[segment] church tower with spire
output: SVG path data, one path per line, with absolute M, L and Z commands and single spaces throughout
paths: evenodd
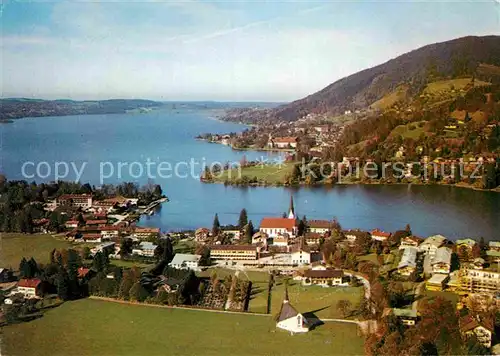
M 294 209 L 293 197 L 291 194 L 290 199 L 290 204 L 288 216 L 288 219 L 292 219 L 295 220 L 296 218 L 295 212 Z

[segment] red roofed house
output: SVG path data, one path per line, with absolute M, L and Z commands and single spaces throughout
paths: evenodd
M 389 233 L 376 229 L 372 231 L 371 234 L 373 240 L 382 241 L 387 241 L 387 240 L 391 235 L 391 233 Z
M 288 234 L 292 238 L 296 237 L 297 231 L 297 225 L 295 219 L 281 218 L 263 218 L 261 222 L 260 228 L 260 232 L 266 234 L 270 237 L 273 238 L 277 237 L 281 235 Z
M 88 220 L 85 222 L 87 226 L 97 227 L 98 226 L 103 226 L 107 224 L 107 220 L 103 219 L 101 220 Z
M 319 233 L 323 234 L 331 230 L 332 226 L 332 222 L 331 222 L 327 220 L 309 220 L 308 223 L 308 231 L 315 233 Z
M 88 274 L 90 270 L 89 268 L 79 267 L 77 271 L 78 273 L 78 278 L 83 278 Z
M 24 294 L 25 298 L 29 299 L 34 298 L 38 298 L 39 291 L 39 287 L 41 283 L 41 281 L 42 280 L 33 278 L 34 279 L 22 279 L 18 282 L 17 289 L 17 293 L 21 293 Z
M 275 138 L 271 138 L 269 141 L 268 146 L 271 148 L 296 148 L 297 146 L 297 138 L 295 137 L 277 137 Z

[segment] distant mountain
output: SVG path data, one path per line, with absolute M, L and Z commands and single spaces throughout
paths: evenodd
M 64 99 L 54 100 L 29 99 L 23 98 L 9 98 L 7 99 L 0 99 L 0 122 L 9 122 L 14 119 L 29 117 L 61 116 L 70 115 L 105 114 L 123 113 L 132 110 L 152 108 L 162 106 L 163 104 L 155 101 L 138 99 L 116 99 L 92 101 L 77 101 Z
M 364 109 L 385 96 L 390 94 L 403 84 L 409 88 L 409 95 L 421 92 L 431 78 L 439 79 L 452 78 L 467 76 L 474 76 L 479 79 L 500 82 L 500 36 L 471 37 L 471 36 L 440 43 L 432 44 L 407 53 L 378 66 L 359 72 L 339 80 L 319 91 L 302 99 L 293 102 L 258 114 L 264 120 L 275 119 L 289 121 L 294 121 L 310 113 L 321 113 L 340 114 L 347 110 Z

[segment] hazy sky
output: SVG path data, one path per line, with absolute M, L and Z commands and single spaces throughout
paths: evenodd
M 500 34 L 500 0 L 465 2 L 370 1 L 334 2 L 239 1 L 200 2 L 194 1 L 126 2 L 107 1 L 103 2 L 34 2 L 2 0 L 2 54 L 0 58 L 2 97 L 16 96 L 46 98 L 145 98 L 169 100 L 238 100 L 287 101 L 297 99 L 316 91 L 342 77 L 382 62 L 423 45 L 469 35 Z

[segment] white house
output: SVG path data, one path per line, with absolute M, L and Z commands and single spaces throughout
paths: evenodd
M 90 250 L 91 254 L 94 255 L 98 252 L 103 252 L 106 250 L 108 253 L 109 254 L 113 253 L 115 250 L 115 242 L 107 242 L 105 243 L 99 244 L 99 245 L 95 247 Z
M 177 253 L 169 264 L 169 266 L 170 266 L 177 269 L 185 269 L 198 270 L 199 268 L 199 261 L 201 257 L 201 255 L 188 254 Z
M 459 325 L 461 334 L 466 338 L 468 338 L 472 336 L 476 337 L 478 342 L 487 348 L 491 347 L 492 338 L 492 334 L 494 330 L 494 326 L 489 323 L 480 321 L 479 317 L 474 317 L 471 315 L 466 315 L 460 319 Z
M 288 234 L 292 238 L 296 237 L 297 232 L 297 228 L 295 219 L 283 218 L 263 218 L 259 229 L 261 233 L 267 234 L 270 238 L 274 238 L 278 236 Z
M 416 261 L 418 249 L 415 247 L 407 247 L 403 250 L 403 254 L 400 262 L 398 265 L 398 271 L 401 275 L 408 276 L 409 276 L 415 271 L 416 267 Z
M 420 252 L 423 252 L 430 255 L 430 256 L 434 256 L 438 248 L 442 246 L 446 241 L 447 240 L 445 236 L 439 235 L 434 235 L 427 238 L 420 244 L 418 248 Z
M 19 293 L 23 294 L 25 298 L 30 299 L 34 298 L 38 298 L 39 288 L 41 281 L 40 279 L 22 279 L 18 282 L 17 289 L 15 292 L 15 294 Z
M 421 242 L 421 239 L 417 237 L 413 236 L 408 236 L 402 239 L 400 244 L 399 249 L 404 249 L 408 247 L 418 247 Z
M 376 229 L 371 232 L 372 239 L 378 241 L 386 241 L 391 235 L 391 233 L 389 233 Z
M 132 250 L 132 254 L 141 255 L 139 256 L 153 257 L 155 251 L 157 247 L 158 246 L 152 243 L 146 241 L 142 241 L 137 247 Z
M 288 331 L 293 334 L 294 333 L 304 333 L 309 331 L 310 324 L 306 318 L 300 313 L 289 303 L 288 296 L 286 295 L 281 307 L 277 321 L 277 328 L 279 328 Z
M 298 246 L 293 248 L 291 252 L 291 260 L 292 264 L 296 264 L 300 265 L 309 264 L 311 263 L 311 254 L 309 248 L 306 247 L 308 246 L 302 246 Z
M 306 223 L 308 223 L 308 231 L 312 232 L 313 233 L 318 233 L 323 234 L 331 230 L 332 224 L 333 223 L 327 220 L 310 220 Z
M 436 251 L 431 261 L 431 264 L 433 272 L 434 273 L 450 274 L 451 260 L 452 250 L 446 247 L 439 247 Z

